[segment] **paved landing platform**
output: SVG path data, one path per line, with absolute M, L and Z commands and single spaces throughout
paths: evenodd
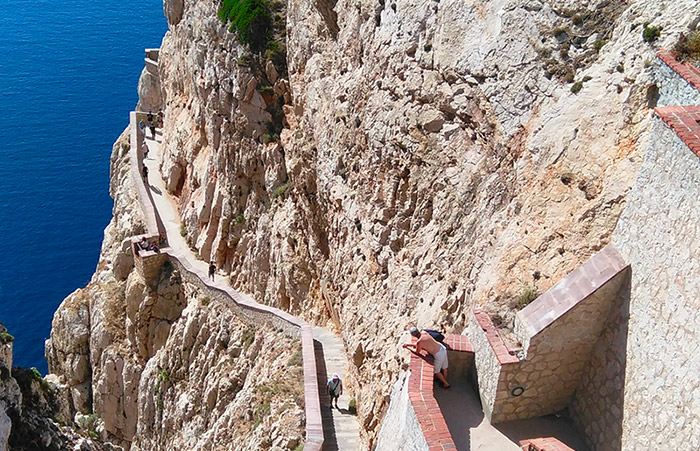
M 578 451 L 589 451 L 585 444 L 578 434 L 574 425 L 567 419 L 550 416 L 491 425 L 484 416 L 479 398 L 470 382 L 453 380 L 452 387 L 448 390 L 442 388 L 435 383 L 434 394 L 456 446 L 459 451 L 517 451 L 522 450 L 517 443 L 521 440 L 540 437 L 554 437 Z

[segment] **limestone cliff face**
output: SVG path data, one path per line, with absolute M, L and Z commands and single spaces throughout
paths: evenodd
M 650 109 L 656 102 L 651 60 L 656 48 L 642 39 L 644 23 L 664 27 L 657 45 L 670 45 L 698 13 L 695 0 L 577 1 L 521 0 L 296 1 L 286 3 L 286 73 L 249 53 L 216 17 L 218 0 L 164 0 L 169 26 L 158 60 L 159 85 L 144 79 L 139 88 L 142 104 L 165 110 L 163 175 L 176 198 L 186 234 L 203 259 L 216 261 L 236 287 L 256 298 L 322 324 L 334 318 L 352 363 L 347 380 L 357 399 L 365 443 L 371 444 L 387 407 L 390 389 L 402 364 L 394 344 L 409 323 L 461 331 L 472 307 L 485 306 L 508 327 L 520 293 L 529 285 L 542 292 L 607 243 L 637 171 L 648 134 Z M 264 373 L 271 382 L 283 369 L 272 357 L 291 344 L 258 337 L 248 346 L 241 326 L 221 305 L 207 303 L 172 270 L 164 270 L 157 284 L 149 284 L 136 273 L 126 239 L 145 230 L 129 175 L 127 144 L 125 135 L 114 145 L 110 194 L 115 198 L 114 218 L 106 230 L 100 263 L 89 286 L 69 296 L 56 313 L 46 355 L 73 413 L 93 410 L 104 420 L 104 437 L 135 449 L 206 448 L 244 436 L 252 446 L 294 447 L 304 427 L 293 392 L 260 387 L 252 378 Z M 289 410 L 294 424 L 264 414 Z M 270 129 L 283 123 L 279 138 Z
M 392 342 L 410 322 L 462 330 L 467 313 L 475 306 L 485 306 L 509 327 L 515 302 L 527 285 L 543 291 L 607 243 L 640 163 L 639 150 L 645 147 L 655 91 L 651 62 L 656 48 L 643 40 L 644 23 L 664 27 L 657 45 L 670 45 L 697 15 L 695 1 L 543 1 L 538 0 L 458 1 L 290 1 L 286 4 L 288 81 L 268 72 L 256 72 L 245 64 L 247 52 L 216 18 L 217 1 L 165 0 L 165 11 L 170 27 L 161 47 L 159 68 L 165 116 L 163 171 L 170 191 L 177 196 L 186 231 L 203 259 L 214 259 L 239 288 L 264 301 L 322 323 L 329 319 L 327 303 L 340 319 L 338 326 L 353 362 L 350 377 L 355 389 L 366 440 L 371 441 L 387 405 L 389 391 L 401 364 Z M 267 142 L 266 125 L 272 118 L 269 90 L 288 102 L 280 142 Z

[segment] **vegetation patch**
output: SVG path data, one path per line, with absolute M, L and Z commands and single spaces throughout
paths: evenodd
M 289 185 L 288 183 L 285 183 L 275 188 L 271 194 L 271 197 L 273 200 L 279 197 L 283 197 L 288 189 Z
M 14 341 L 14 337 L 10 334 L 6 332 L 2 332 L 4 333 L 0 333 L 0 344 L 5 344 L 10 343 Z
M 655 42 L 661 35 L 662 27 L 652 26 L 647 22 L 645 22 L 643 28 L 642 35 L 644 42 L 651 43 Z
M 244 351 L 247 351 L 252 343 L 254 342 L 255 338 L 255 330 L 253 329 L 246 329 L 243 333 L 242 337 L 241 338 L 241 342 L 243 346 Z
M 92 413 L 91 414 L 78 416 L 76 421 L 79 427 L 86 432 L 88 436 L 94 439 L 99 439 L 99 435 L 97 431 L 97 427 L 99 423 L 99 418 L 96 414 Z
M 162 414 L 164 406 L 164 392 L 167 388 L 171 382 L 171 376 L 170 372 L 168 368 L 161 368 L 157 375 L 157 379 L 156 384 L 154 388 L 154 394 L 158 411 Z
M 300 349 L 295 352 L 295 353 L 290 359 L 288 363 L 289 366 L 294 366 L 301 367 L 303 359 L 303 354 L 301 349 Z
M 584 7 L 574 9 L 553 7 L 554 11 L 561 19 L 558 24 L 547 32 L 556 42 L 555 53 L 551 49 L 541 48 L 536 49 L 540 57 L 544 61 L 545 75 L 549 78 L 554 78 L 567 83 L 574 82 L 576 72 L 590 66 L 597 58 L 598 53 L 611 37 L 615 22 L 622 12 L 627 8 L 629 1 L 624 0 L 616 2 L 603 2 L 595 11 Z M 592 45 L 588 43 L 589 39 L 595 35 L 599 37 Z
M 240 43 L 244 44 L 248 44 L 253 51 L 258 51 L 263 50 L 272 26 L 272 18 L 270 9 L 268 3 L 263 0 L 223 0 L 222 4 L 218 12 L 218 16 L 223 23 L 230 23 L 229 31 L 236 32 Z
M 519 295 L 511 302 L 511 308 L 519 310 L 530 304 L 533 301 L 539 296 L 539 293 L 535 286 L 529 285 L 525 285 Z
M 253 425 L 253 429 L 258 427 L 265 417 L 269 416 L 271 409 L 270 402 L 268 401 L 257 406 L 254 412 L 253 417 L 254 421 Z
M 686 61 L 696 65 L 700 62 L 700 31 L 695 31 L 687 35 L 683 34 L 682 33 L 672 51 L 674 57 L 680 61 L 686 62 Z

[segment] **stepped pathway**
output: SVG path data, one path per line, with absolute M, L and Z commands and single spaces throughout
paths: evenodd
M 342 341 L 338 336 L 327 330 L 319 327 L 314 327 L 313 331 L 319 386 L 319 395 L 320 399 L 324 434 L 324 450 L 329 451 L 335 450 L 344 451 L 355 451 L 360 449 L 359 430 L 356 416 L 347 411 L 350 397 L 346 386 L 338 401 L 339 409 L 330 408 L 330 398 L 325 389 L 326 382 L 334 373 L 338 373 L 342 379 L 347 371 L 348 364 Z
M 340 450 L 356 451 L 361 449 L 358 424 L 355 415 L 350 414 L 347 409 L 350 398 L 346 390 L 338 402 L 342 409 L 331 411 L 329 398 L 325 390 L 326 380 L 334 373 L 338 373 L 342 378 L 347 368 L 347 360 L 342 341 L 338 336 L 327 330 L 319 327 L 313 327 L 313 333 L 321 404 L 324 439 L 323 449 L 327 451 Z M 180 233 L 180 220 L 175 202 L 167 192 L 159 168 L 162 157 L 159 142 L 150 138 L 144 139 L 149 149 L 148 158 L 144 159 L 144 164 L 149 169 L 148 183 L 154 203 L 166 231 L 169 247 L 181 254 L 187 256 L 188 261 L 193 267 L 206 274 L 208 270 L 208 263 L 195 258 L 185 239 Z M 228 285 L 227 279 L 219 275 L 215 275 L 215 285 Z M 162 139 L 157 134 L 155 139 Z

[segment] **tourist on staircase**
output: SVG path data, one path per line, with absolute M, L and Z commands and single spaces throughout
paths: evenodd
M 342 381 L 337 373 L 334 373 L 331 379 L 329 379 L 326 385 L 326 390 L 330 398 L 330 406 L 332 410 L 334 401 L 335 401 L 335 407 L 339 410 L 338 403 L 338 398 L 342 395 L 343 391 L 343 386 Z

